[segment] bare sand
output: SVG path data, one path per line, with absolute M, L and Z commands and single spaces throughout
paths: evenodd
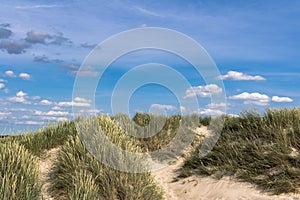
M 53 163 L 57 157 L 58 156 L 59 148 L 55 148 L 45 151 L 45 153 L 40 161 L 40 181 L 42 185 L 41 192 L 41 200 L 52 200 L 55 199 L 51 196 L 50 191 L 51 181 L 50 180 L 50 174 Z
M 257 189 L 254 185 L 244 182 L 240 182 L 229 177 L 225 177 L 221 179 L 217 180 L 210 177 L 202 177 L 194 175 L 186 178 L 182 178 L 176 181 L 173 180 L 178 177 L 179 171 L 184 162 L 184 158 L 179 158 L 175 164 L 169 166 L 154 172 L 153 173 L 157 182 L 162 187 L 165 192 L 165 198 L 168 200 L 276 200 L 281 199 L 288 200 L 300 200 L 300 194 L 273 195 L 261 191 Z M 207 136 L 208 134 L 206 127 L 203 127 L 196 130 L 197 134 Z

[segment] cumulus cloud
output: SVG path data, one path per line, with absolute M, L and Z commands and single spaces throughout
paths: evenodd
M 21 9 L 37 9 L 46 8 L 50 8 L 61 7 L 57 5 L 48 5 L 44 4 L 40 4 L 38 5 L 31 5 L 21 6 L 17 6 L 14 8 Z
M 27 102 L 27 100 L 23 97 L 19 97 L 15 96 L 16 97 L 12 97 L 8 98 L 9 101 L 15 103 L 31 104 L 29 103 L 31 102 Z
M 256 92 L 254 93 L 243 92 L 243 93 L 229 97 L 229 99 L 238 100 L 243 100 L 244 102 L 244 104 L 253 104 L 261 106 L 265 106 L 269 104 L 270 100 L 269 96 L 268 96 L 265 94 L 261 94 Z
M 44 55 L 39 55 L 41 56 L 34 56 L 33 62 L 34 60 L 34 62 L 43 63 L 62 63 L 63 61 L 64 60 L 56 59 L 51 59 Z
M 1 79 L 0 78 L 0 83 L 4 83 L 8 81 L 7 80 Z
M 0 84 L 0 89 L 3 89 L 5 86 L 5 84 L 1 83 Z
M 30 80 L 31 78 L 31 76 L 29 74 L 25 73 L 20 73 L 19 76 L 21 78 L 24 80 Z
M 24 40 L 17 40 L 5 39 L 0 42 L 0 49 L 5 50 L 10 54 L 20 54 L 25 52 L 25 50 L 31 46 L 29 43 Z
M 45 115 L 52 116 L 67 116 L 70 114 L 66 111 L 51 111 L 53 110 L 50 111 L 46 113 L 45 114 Z
M 179 108 L 180 112 L 184 113 L 187 112 L 187 108 L 183 106 L 180 106 Z
M 288 97 L 283 97 L 273 96 L 272 99 L 272 101 L 276 102 L 280 102 L 281 103 L 285 102 L 290 103 L 288 102 L 293 102 L 293 99 L 292 99 Z
M 214 116 L 218 116 L 226 113 L 224 113 L 224 112 L 220 110 L 207 108 L 208 109 L 201 109 L 199 110 L 199 114 L 204 115 Z
M 28 32 L 26 37 L 25 40 L 26 41 L 31 44 L 42 44 L 46 45 L 51 44 L 57 45 L 68 44 L 72 44 L 71 40 L 63 36 L 63 33 L 60 32 L 56 34 L 52 35 L 46 33 L 35 31 L 31 30 L 33 31 Z
M 44 100 L 39 101 L 41 102 L 36 103 L 36 105 L 49 106 L 53 104 L 54 103 L 48 100 L 44 99 Z
M 226 108 L 226 103 L 211 103 L 209 104 L 205 107 L 213 109 L 218 108 Z
M 60 32 L 55 35 L 53 35 L 51 39 L 52 39 L 49 44 L 59 45 L 68 44 L 66 45 L 70 44 L 68 45 L 72 44 L 72 41 L 69 39 L 63 36 L 63 33 Z
M 16 124 L 29 125 L 43 125 L 46 123 L 39 121 L 34 121 L 28 120 L 30 121 L 20 121 L 16 122 Z
M 16 76 L 13 71 L 9 70 L 7 71 L 5 71 L 5 76 L 13 78 L 13 77 L 17 77 Z
M 82 66 L 80 69 L 76 68 L 77 69 L 72 68 L 74 69 L 69 68 L 72 70 L 68 73 L 73 76 L 84 77 L 97 77 L 99 74 L 99 72 L 95 71 L 95 69 L 93 67 L 89 66 Z
M 32 100 L 36 100 L 42 98 L 39 96 L 32 96 L 30 97 Z
M 76 97 L 75 96 L 74 101 L 68 102 L 59 102 L 55 105 L 57 106 L 62 107 L 69 107 L 73 106 L 78 107 L 90 107 L 91 105 L 91 101 L 81 97 Z
M 94 48 L 98 45 L 94 44 L 83 43 L 82 45 L 81 43 L 81 47 L 91 49 L 92 49 Z
M 64 37 L 63 33 L 58 33 L 54 35 L 49 35 L 51 34 L 31 30 L 33 31 L 31 31 L 27 33 L 27 37 L 25 39 L 28 43 L 35 44 L 46 44 L 44 45 L 52 44 L 59 45 L 66 44 L 70 44 L 72 43 L 71 40 L 65 37 Z
M 266 94 L 254 93 L 243 92 L 243 93 L 229 97 L 229 99 L 238 100 L 243 100 L 244 102 L 244 104 L 253 104 L 261 106 L 265 106 L 269 104 L 271 101 L 280 103 L 287 102 L 293 102 L 293 100 L 292 99 L 288 97 L 284 97 L 274 96 L 271 98 L 267 95 Z
M 175 106 L 162 104 L 152 104 L 150 108 L 150 110 L 155 109 L 167 111 L 176 111 L 177 109 Z
M 221 93 L 222 92 L 222 88 L 215 84 L 208 84 L 210 85 L 203 86 L 199 86 L 191 87 L 186 90 L 185 98 L 191 98 L 196 96 L 205 97 L 211 97 L 212 93 L 213 94 Z
M 267 80 L 264 77 L 256 75 L 254 76 L 249 75 L 241 72 L 233 71 L 228 71 L 227 74 L 218 76 L 218 79 L 223 80 L 235 80 L 239 81 L 244 80 L 251 80 L 260 81 Z
M 50 109 L 52 110 L 56 110 L 54 111 L 60 110 L 64 110 L 64 109 L 58 106 L 54 106 Z
M 2 27 L 0 27 L 0 39 L 4 38 L 8 38 L 9 37 L 12 35 L 12 31 L 6 28 Z
M 52 38 L 52 36 L 46 33 L 35 31 L 31 30 L 33 31 L 31 31 L 27 33 L 27 37 L 24 39 L 28 42 L 32 44 L 38 44 L 38 43 L 42 44 L 46 44 L 48 40 Z
M 20 91 L 16 93 L 16 96 L 19 97 L 23 97 L 27 96 L 27 93 L 23 92 L 24 91 Z
M 15 103 L 30 104 L 32 103 L 30 102 L 29 101 L 28 103 L 27 98 L 29 98 L 28 94 L 22 91 L 18 91 L 20 92 L 17 92 L 15 96 L 13 97 L 8 98 L 8 101 Z
M 33 114 L 40 117 L 41 119 L 46 120 L 57 120 L 57 117 L 65 117 L 69 116 L 69 112 L 65 111 L 64 112 L 62 111 L 55 111 L 51 110 L 47 112 L 43 112 L 38 110 L 35 110 Z

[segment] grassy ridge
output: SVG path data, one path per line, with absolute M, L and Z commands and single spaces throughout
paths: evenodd
M 38 175 L 39 160 L 45 151 L 57 147 L 61 149 L 51 173 L 51 192 L 56 195 L 56 199 L 163 199 L 163 192 L 155 183 L 151 174 L 142 172 L 138 174 L 122 172 L 108 167 L 100 162 L 86 150 L 78 136 L 75 121 L 52 125 L 32 133 L 27 133 L 21 136 L 0 137 L 0 198 L 5 200 L 22 199 L 39 199 L 41 188 Z M 250 182 L 275 193 L 299 192 L 300 184 L 300 109 L 281 109 L 279 110 L 267 110 L 263 116 L 253 112 L 244 112 L 238 117 L 227 116 L 222 134 L 212 151 L 205 158 L 200 158 L 197 149 L 187 159 L 180 176 L 186 176 L 196 173 L 202 175 L 212 175 L 217 178 L 228 175 Z M 178 147 L 193 135 L 192 128 L 200 124 L 207 125 L 211 118 L 198 118 L 198 116 L 152 116 L 148 114 L 138 113 L 133 119 L 136 123 L 132 123 L 127 115 L 117 115 L 113 117 L 101 116 L 95 118 L 110 141 L 120 148 L 130 152 L 150 152 L 168 146 L 169 142 L 178 137 L 171 149 L 171 154 L 177 152 Z M 117 154 L 111 148 L 103 158 L 102 152 L 107 152 L 106 145 L 96 145 L 101 143 L 98 136 L 99 132 L 91 130 L 91 134 L 87 139 L 93 148 L 93 153 L 110 162 L 113 154 L 118 157 L 117 163 L 134 168 L 147 167 L 147 163 L 138 166 L 135 162 L 130 162 L 121 154 Z M 134 135 L 147 137 L 150 132 L 158 133 L 149 137 L 134 138 Z M 163 154 L 151 155 L 155 157 L 168 156 L 164 151 Z M 127 135 L 121 127 L 128 129 L 131 135 Z M 150 116 L 155 118 L 155 123 L 149 122 Z M 85 131 L 89 130 L 89 126 L 82 126 Z M 166 122 L 160 130 L 162 121 Z
M 40 199 L 41 185 L 39 181 L 39 157 L 43 157 L 43 152 L 56 147 L 62 147 L 51 173 L 51 193 L 56 195 L 56 199 L 158 199 L 162 199 L 162 191 L 154 182 L 152 175 L 148 173 L 133 174 L 118 171 L 105 166 L 93 157 L 84 147 L 78 137 L 74 121 L 51 125 L 47 128 L 43 128 L 33 133 L 27 133 L 21 136 L 9 136 L 0 138 L 0 160 L 1 158 L 0 170 L 1 174 L 0 179 L 0 198 L 4 200 L 24 199 L 25 200 Z M 97 119 L 109 139 L 123 149 L 133 152 L 142 152 L 141 145 L 123 132 L 121 130 L 110 117 L 99 116 Z M 97 143 L 97 140 L 92 141 Z
M 200 158 L 198 149 L 187 159 L 182 171 L 181 176 L 188 176 L 193 173 L 204 175 L 212 175 L 217 178 L 227 175 L 235 176 L 237 178 L 255 184 L 262 189 L 270 191 L 276 194 L 291 192 L 299 192 L 300 182 L 300 109 L 286 109 L 272 110 L 270 109 L 262 116 L 254 112 L 244 112 L 237 118 L 226 116 L 225 125 L 220 138 L 210 153 L 206 157 Z
M 152 175 L 148 173 L 128 173 L 119 171 L 111 168 L 99 162 L 85 149 L 77 136 L 73 137 L 70 137 L 66 143 L 62 147 L 59 158 L 55 164 L 55 168 L 52 175 L 55 177 L 53 187 L 54 193 L 58 194 L 57 199 L 140 199 L 162 199 L 162 191 L 155 184 Z M 123 148 L 132 152 L 139 151 L 132 138 L 124 134 L 114 122 L 109 117 L 105 117 L 99 117 L 100 125 L 111 141 Z M 101 148 L 107 148 L 101 145 L 97 145 Z

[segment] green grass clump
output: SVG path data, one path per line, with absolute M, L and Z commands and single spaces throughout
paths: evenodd
M 238 117 L 234 117 L 226 116 L 224 127 L 220 138 L 210 153 L 206 156 L 202 158 L 199 157 L 199 151 L 201 144 L 191 155 L 186 161 L 182 171 L 181 176 L 187 176 L 193 173 L 204 175 L 212 175 L 217 178 L 227 175 L 233 176 L 239 179 L 255 184 L 262 189 L 272 192 L 276 194 L 292 192 L 299 192 L 300 182 L 300 109 L 284 109 L 272 110 L 270 109 L 262 116 L 254 112 L 244 112 Z
M 120 171 L 113 169 L 99 161 L 87 151 L 77 136 L 70 136 L 67 142 L 62 147 L 59 156 L 52 174 L 53 178 L 53 193 L 57 195 L 57 199 L 142 199 L 162 199 L 162 190 L 156 185 L 152 176 L 150 173 L 129 173 Z M 102 116 L 98 118 L 100 126 L 106 136 L 116 145 L 126 150 L 133 152 L 141 152 L 140 148 L 132 138 L 128 136 L 117 126 L 113 120 L 108 117 Z M 93 153 L 101 152 L 106 146 L 101 144 L 97 137 L 99 133 L 95 132 L 88 136 L 90 136 L 91 147 L 95 147 Z M 104 149 L 106 153 L 112 153 L 105 156 L 101 159 L 114 159 L 110 156 L 115 153 L 109 149 Z M 126 166 L 126 162 L 121 155 L 117 161 L 124 163 Z M 84 123 L 88 124 L 90 119 L 81 119 Z M 130 163 L 135 167 L 142 167 L 140 166 L 134 166 L 134 163 Z M 85 131 L 89 129 L 88 125 L 86 128 Z
M 2 139 L 0 146 L 0 174 L 0 199 L 5 200 L 14 200 L 18 199 L 29 200 L 37 199 L 40 193 L 41 188 L 38 181 L 39 172 L 38 165 L 38 159 L 34 156 L 30 154 L 30 152 L 21 145 L 14 141 L 10 141 L 9 139 Z
M 20 142 L 20 144 L 24 145 L 29 151 L 35 155 L 40 156 L 43 151 L 47 150 L 63 145 L 67 139 L 70 135 L 75 135 L 77 131 L 75 125 L 73 121 L 69 122 L 64 122 L 62 123 L 49 125 L 48 127 L 42 128 L 32 133 L 26 133 L 20 136 L 15 137 L 16 140 Z

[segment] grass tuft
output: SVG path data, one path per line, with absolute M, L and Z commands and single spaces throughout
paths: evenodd
M 195 173 L 198 174 L 212 176 L 219 178 L 225 175 L 229 175 L 248 182 L 256 184 L 260 188 L 277 194 L 293 192 L 299 192 L 300 184 L 300 109 L 268 109 L 262 117 L 258 113 L 252 112 L 244 112 L 238 117 L 226 116 L 225 124 L 221 136 L 211 152 L 206 156 L 200 159 L 198 151 L 201 145 L 196 149 L 186 161 L 182 171 L 181 176 L 188 176 Z

